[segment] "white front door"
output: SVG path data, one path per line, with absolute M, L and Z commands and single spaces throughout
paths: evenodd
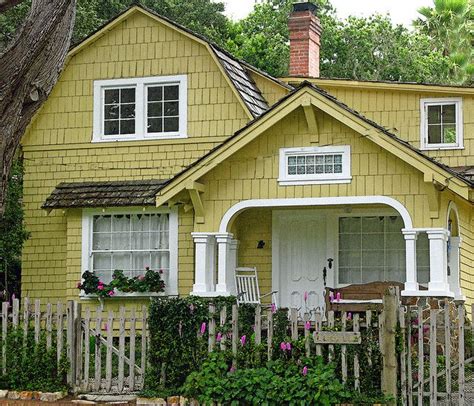
M 274 259 L 273 264 L 274 282 L 279 292 L 279 306 L 291 308 L 312 309 L 324 306 L 324 292 L 323 269 L 327 267 L 326 226 L 326 216 L 313 212 L 281 212 L 274 215 L 274 244 L 273 251 Z M 308 296 L 305 304 L 305 291 Z

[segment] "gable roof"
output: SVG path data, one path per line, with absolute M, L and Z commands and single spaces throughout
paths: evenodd
M 197 180 L 231 155 L 254 139 L 259 135 L 292 111 L 302 105 L 303 95 L 313 96 L 312 104 L 316 107 L 329 114 L 363 135 L 425 174 L 427 178 L 432 177 L 432 179 L 444 184 L 467 200 L 469 199 L 469 188 L 474 188 L 474 181 L 467 177 L 426 155 L 406 141 L 401 139 L 380 125 L 352 109 L 322 89 L 308 82 L 304 82 L 286 95 L 260 116 L 251 121 L 247 125 L 176 175 L 160 190 L 157 199 L 158 206 L 164 203 L 170 198 L 183 189 L 186 183 Z
M 256 118 L 268 110 L 269 106 L 264 97 L 252 78 L 249 71 L 251 70 L 257 73 L 262 74 L 259 70 L 236 58 L 228 52 L 224 50 L 214 43 L 203 36 L 181 25 L 145 6 L 140 4 L 134 4 L 101 26 L 95 31 L 79 42 L 71 47 L 69 52 L 68 57 L 72 57 L 85 47 L 99 38 L 111 29 L 134 13 L 139 12 L 158 20 L 199 42 L 205 45 L 220 67 L 251 118 Z M 283 84 L 281 81 L 266 74 L 265 76 L 281 86 L 288 88 L 288 85 Z
M 82 182 L 72 183 L 60 183 L 42 205 L 42 209 L 75 208 L 102 207 L 135 206 L 154 206 L 156 194 L 167 182 L 167 180 L 136 180 L 133 181 Z

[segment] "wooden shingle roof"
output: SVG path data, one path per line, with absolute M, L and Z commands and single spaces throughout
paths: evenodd
M 160 190 L 167 184 L 168 180 L 137 180 L 133 181 L 115 181 L 64 183 L 59 183 L 48 198 L 47 198 L 42 206 L 43 209 L 74 208 L 110 207 L 133 206 L 154 206 L 156 193 Z

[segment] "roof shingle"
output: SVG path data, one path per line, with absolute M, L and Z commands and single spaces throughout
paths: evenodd
M 42 205 L 42 209 L 73 208 L 102 207 L 137 206 L 154 206 L 156 193 L 160 190 L 167 184 L 168 180 L 140 180 L 138 181 L 118 181 L 96 182 L 61 183 L 57 185 L 51 194 Z

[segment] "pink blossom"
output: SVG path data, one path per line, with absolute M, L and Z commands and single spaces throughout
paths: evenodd
M 104 285 L 99 284 L 97 288 L 99 290 L 103 290 L 104 289 Z
M 108 292 L 108 296 L 110 296 L 110 297 L 115 295 L 115 292 L 112 290 Z
M 307 302 L 308 298 L 308 293 L 306 290 L 304 293 L 304 298 L 305 304 Z
M 291 351 L 292 347 L 290 342 L 287 342 L 286 345 L 286 349 L 289 351 Z
M 200 332 L 202 336 L 205 333 L 206 329 L 206 324 L 204 321 L 201 325 Z
M 337 292 L 336 296 L 336 300 L 338 303 L 341 299 L 341 293 L 339 292 Z
M 218 332 L 216 337 L 216 341 L 219 342 L 222 340 L 222 336 L 221 332 Z
M 352 320 L 352 314 L 353 313 L 349 312 L 347 314 L 347 320 Z
M 243 335 L 240 339 L 241 345 L 244 346 L 246 342 L 246 335 Z
M 276 313 L 277 308 L 275 303 L 272 303 L 271 306 L 271 311 L 273 314 Z
M 308 370 L 307 366 L 304 366 L 302 370 L 302 375 L 305 376 L 307 375 L 308 371 Z
M 305 330 L 310 330 L 311 326 L 310 322 L 308 321 L 306 321 L 305 324 Z
M 282 351 L 286 351 L 286 344 L 285 342 L 281 342 L 280 344 L 280 348 Z

